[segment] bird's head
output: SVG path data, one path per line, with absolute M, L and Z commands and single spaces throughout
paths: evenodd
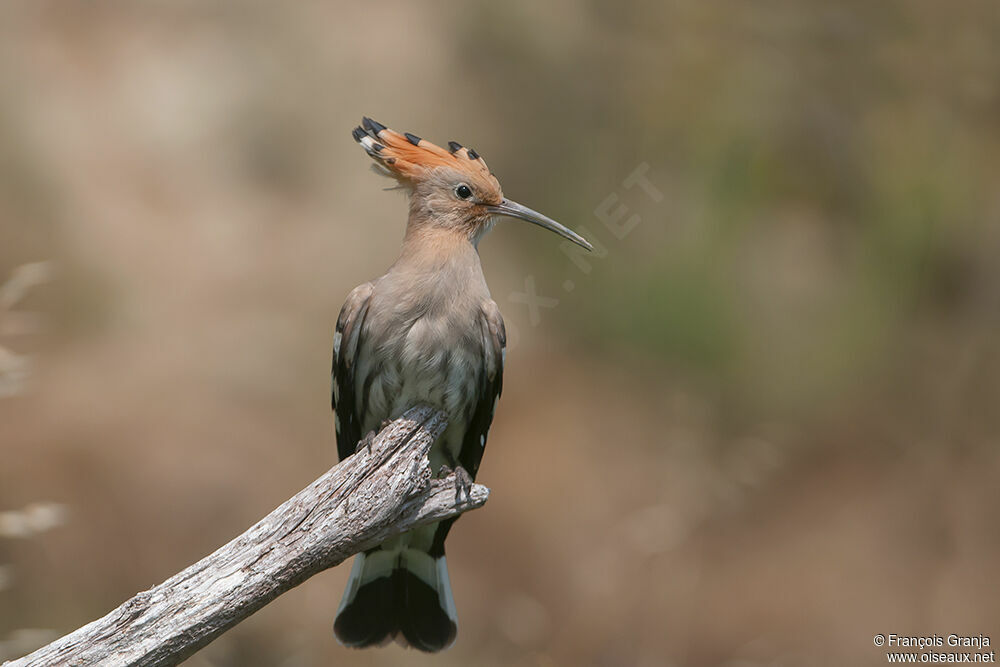
M 445 149 L 410 133 L 400 134 L 366 117 L 353 131 L 354 138 L 375 161 L 378 172 L 396 179 L 410 194 L 411 224 L 440 226 L 466 234 L 473 244 L 477 244 L 482 235 L 491 228 L 496 216 L 507 216 L 530 222 L 550 230 L 590 251 L 594 248 L 582 237 L 555 221 L 527 207 L 505 198 L 498 181 L 481 157 L 473 150 L 451 141 Z

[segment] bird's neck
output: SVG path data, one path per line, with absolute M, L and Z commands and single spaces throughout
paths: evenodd
M 477 310 L 490 295 L 482 270 L 478 252 L 465 235 L 440 228 L 416 228 L 409 226 L 400 255 L 383 279 L 384 289 L 397 294 L 396 301 L 409 304 L 422 314 L 438 312 Z
M 478 252 L 465 233 L 459 230 L 423 225 L 415 225 L 411 222 L 408 226 L 400 255 L 393 267 L 394 270 L 410 273 L 444 273 L 456 279 L 467 279 L 483 276 Z

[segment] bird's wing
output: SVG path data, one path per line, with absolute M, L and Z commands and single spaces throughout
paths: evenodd
M 335 413 L 335 424 L 338 453 L 341 460 L 353 454 L 361 437 L 361 424 L 355 402 L 357 396 L 355 378 L 361 334 L 373 291 L 373 284 L 369 282 L 359 286 L 350 293 L 339 315 L 334 335 L 332 369 L 331 373 L 332 407 Z
M 482 366 L 476 401 L 472 416 L 466 431 L 459 458 L 462 467 L 475 479 L 485 448 L 488 432 L 492 422 L 497 402 L 502 391 L 502 380 L 506 349 L 506 334 L 503 320 L 495 302 L 489 299 L 481 310 L 479 321 L 483 347 Z

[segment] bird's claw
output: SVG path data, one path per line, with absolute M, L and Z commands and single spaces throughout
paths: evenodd
M 457 465 L 454 470 L 456 481 L 455 504 L 459 504 L 464 494 L 466 500 L 471 500 L 471 489 L 473 485 L 473 480 L 470 474 L 461 465 Z
M 372 449 L 372 445 L 374 441 L 376 435 L 375 431 L 369 431 L 358 443 L 355 448 L 355 453 L 359 452 L 362 448 L 366 448 L 370 456 Z

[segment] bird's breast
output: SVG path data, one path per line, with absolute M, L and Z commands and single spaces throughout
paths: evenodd
M 427 314 L 409 321 L 399 321 L 382 324 L 374 320 L 359 354 L 359 385 L 364 391 L 361 416 L 365 430 L 377 429 L 383 420 L 396 418 L 415 404 L 425 403 L 443 410 L 449 415 L 449 421 L 456 426 L 468 419 L 475 401 L 482 367 L 482 345 L 474 334 L 479 332 L 479 326 L 474 314 Z

